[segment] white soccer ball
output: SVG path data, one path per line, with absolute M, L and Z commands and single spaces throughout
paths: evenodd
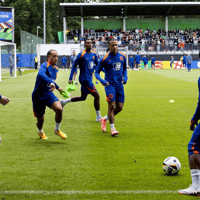
M 176 174 L 180 171 L 181 167 L 181 164 L 179 160 L 175 157 L 169 157 L 165 159 L 163 163 L 163 169 L 167 174 L 172 175 Z

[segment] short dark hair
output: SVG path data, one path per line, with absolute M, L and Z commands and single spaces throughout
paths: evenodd
M 87 40 L 91 40 L 91 37 L 89 36 L 84 39 L 84 43 L 86 43 Z
M 111 38 L 109 41 L 109 45 L 110 43 L 110 42 L 117 41 L 117 38 Z
M 56 51 L 57 50 L 51 49 L 47 52 L 47 56 L 51 55 L 52 51 Z

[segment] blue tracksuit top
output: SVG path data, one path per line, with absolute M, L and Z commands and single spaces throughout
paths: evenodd
M 174 58 L 171 58 L 170 64 L 171 63 L 172 64 L 174 62 Z
M 148 61 L 147 57 L 142 57 L 142 61 L 143 61 L 145 65 L 146 63 L 147 65 Z
M 188 57 L 184 56 L 183 57 L 183 62 L 186 62 L 186 58 Z
M 135 62 L 139 63 L 141 59 L 140 55 L 136 55 L 135 58 Z
M 67 60 L 66 57 L 62 57 L 62 65 L 66 65 Z
M 74 61 L 75 63 L 76 55 L 72 55 L 71 54 L 70 59 L 73 65 Z
M 93 52 L 87 53 L 86 50 L 84 50 L 80 53 L 79 53 L 74 63 L 73 64 L 69 79 L 70 80 L 72 80 L 73 75 L 78 64 L 80 69 L 79 81 L 92 81 L 92 74 L 94 70 L 94 66 L 96 65 L 97 67 L 98 63 L 98 59 L 96 53 Z
M 56 66 L 54 70 L 53 67 L 48 62 L 44 62 L 40 67 L 38 74 L 36 78 L 35 88 L 34 89 L 32 95 L 35 96 L 39 96 L 40 99 L 44 99 L 42 98 L 45 97 L 50 93 L 53 91 L 49 91 L 50 89 L 49 85 L 51 84 L 49 83 L 54 83 L 56 87 L 57 90 L 59 87 L 55 82 L 55 81 L 57 77 L 58 69 Z
M 154 64 L 155 64 L 155 60 L 157 60 L 153 57 L 152 59 L 151 57 L 151 63 Z
M 129 60 L 130 63 L 134 63 L 134 57 L 130 57 Z
M 187 63 L 187 64 L 191 64 L 192 60 L 192 56 L 190 55 L 188 55 L 186 59 Z
M 108 81 L 110 85 L 116 86 L 122 84 L 122 80 L 126 83 L 128 79 L 127 72 L 126 58 L 125 55 L 119 52 L 118 52 L 115 54 L 110 52 L 106 54 L 104 58 L 101 59 L 95 73 L 96 78 L 103 84 L 106 84 Z M 104 70 L 103 69 L 105 70 L 105 80 L 101 78 L 100 74 L 99 73 Z

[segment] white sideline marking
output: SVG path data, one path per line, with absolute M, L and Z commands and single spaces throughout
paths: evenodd
M 0 194 L 34 194 L 38 195 L 37 194 L 51 195 L 55 194 L 57 195 L 62 194 L 67 195 L 84 194 L 92 195 L 95 194 L 130 194 L 165 194 L 172 194 L 177 193 L 177 191 L 167 190 L 131 190 L 113 191 L 109 190 L 103 191 L 40 191 L 28 190 L 26 191 L 0 191 Z

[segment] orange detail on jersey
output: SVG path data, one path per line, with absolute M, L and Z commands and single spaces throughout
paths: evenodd
M 199 154 L 199 152 L 197 151 L 193 151 L 194 154 Z
M 123 61 L 123 57 L 121 56 L 120 55 L 120 60 Z
M 125 54 L 124 54 L 120 52 L 119 53 L 121 54 L 126 58 Z
M 58 70 L 59 69 L 56 65 L 56 69 Z
M 104 57 L 102 61 L 102 62 L 108 57 L 109 53 L 107 53 Z
M 46 68 L 47 68 L 51 65 L 50 64 L 48 61 L 47 64 Z
M 86 50 L 83 50 L 81 55 L 81 59 L 83 57 L 86 52 Z
M 194 150 L 195 142 L 194 142 L 192 147 L 191 150 Z

